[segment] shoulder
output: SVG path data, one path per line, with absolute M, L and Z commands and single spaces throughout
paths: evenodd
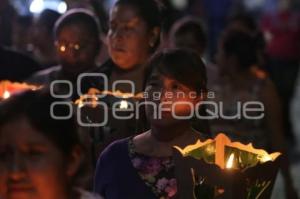
M 118 140 L 114 142 L 104 149 L 104 150 L 100 155 L 99 159 L 98 160 L 97 167 L 102 167 L 106 165 L 111 165 L 117 161 L 119 161 L 127 157 L 128 155 L 128 143 L 130 138 L 126 138 L 124 139 Z
M 120 173 L 118 173 L 118 172 L 120 168 L 124 169 L 128 168 L 129 160 L 128 148 L 128 144 L 129 138 L 125 139 L 119 140 L 111 144 L 103 151 L 98 159 L 95 172 L 94 181 L 94 190 L 102 195 L 104 190 L 107 185 L 107 184 L 111 183 L 115 181 L 115 179 L 118 179 Z
M 39 71 L 36 73 L 34 74 L 37 76 L 49 75 L 49 74 L 60 71 L 61 70 L 61 66 L 57 65 L 59 66 L 53 66 L 47 69 L 46 69 Z
M 43 84 L 48 83 L 56 78 L 61 69 L 61 66 L 54 66 L 40 71 L 38 71 L 30 77 L 27 81 L 27 82 L 32 83 L 36 83 Z
M 266 91 L 267 90 L 275 88 L 270 78 L 267 73 L 263 70 L 257 67 L 258 66 L 253 66 L 252 68 L 251 66 L 250 73 L 251 73 L 253 78 L 251 83 L 251 87 L 255 88 L 258 92 L 260 94 Z
M 115 66 L 114 62 L 110 59 L 109 59 L 103 63 L 103 64 L 90 72 L 94 73 L 92 72 L 99 73 L 103 73 L 107 75 L 110 75 L 111 72 L 113 67 Z

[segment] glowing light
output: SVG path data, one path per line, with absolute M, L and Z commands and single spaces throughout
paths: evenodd
M 65 46 L 61 46 L 60 49 L 61 52 L 65 52 L 66 51 L 66 47 Z
M 66 2 L 63 1 L 59 3 L 57 9 L 58 12 L 62 14 L 66 12 L 67 10 L 67 6 Z
M 128 102 L 124 100 L 123 99 L 120 103 L 120 109 L 127 109 L 128 107 Z
M 231 169 L 233 167 L 234 155 L 233 153 L 232 153 L 229 158 L 226 164 L 226 168 L 228 169 Z
M 42 11 L 44 8 L 44 1 L 42 0 L 33 0 L 30 6 L 30 12 L 34 13 L 38 13 L 42 12 Z
M 78 50 L 80 49 L 80 46 L 77 44 L 75 44 L 74 47 L 77 51 Z
M 3 95 L 3 98 L 6 99 L 10 97 L 10 93 L 7 91 L 5 91 Z

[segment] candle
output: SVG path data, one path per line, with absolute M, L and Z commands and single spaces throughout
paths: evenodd
M 3 94 L 3 99 L 6 99 L 10 97 L 10 92 L 5 90 Z
M 269 154 L 262 149 L 255 149 L 251 143 L 246 145 L 239 142 L 233 142 L 224 134 L 220 134 L 214 139 L 209 139 L 204 141 L 198 140 L 195 144 L 187 146 L 183 149 L 174 146 L 174 151 L 175 173 L 178 184 L 178 194 L 180 199 L 191 198 L 202 198 L 203 193 L 210 193 L 203 198 L 241 199 L 244 198 L 250 199 L 259 198 L 269 199 L 271 195 L 273 186 L 279 166 L 280 160 L 280 152 Z M 201 185 L 196 179 L 206 179 Z M 197 186 L 197 194 L 200 197 L 195 197 L 195 186 Z M 216 190 L 213 192 L 211 191 L 207 192 L 207 190 Z
M 5 99 L 9 98 L 12 94 L 26 90 L 35 90 L 41 88 L 41 86 L 31 85 L 25 83 L 11 82 L 6 80 L 4 81 L 0 81 L 0 97 L 1 99 Z
M 232 153 L 229 158 L 226 164 L 226 168 L 229 169 L 233 168 L 234 157 L 234 153 Z
M 120 109 L 127 109 L 128 107 L 128 102 L 126 100 L 122 100 L 120 103 Z

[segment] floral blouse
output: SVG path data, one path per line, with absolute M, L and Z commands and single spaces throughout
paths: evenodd
M 135 147 L 133 143 L 133 139 L 131 138 L 128 143 L 129 151 L 129 155 L 134 168 L 136 169 L 139 175 L 145 183 L 146 185 L 150 187 L 154 194 L 160 199 L 173 199 L 177 192 L 177 182 L 175 176 L 175 170 L 174 163 L 172 157 L 153 157 L 144 155 L 136 152 Z

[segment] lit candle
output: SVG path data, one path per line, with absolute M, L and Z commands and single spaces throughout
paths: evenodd
M 0 81 L 0 100 L 10 98 L 11 96 L 12 95 L 18 92 L 24 91 L 27 90 L 36 90 L 41 88 L 41 86 L 34 85 L 30 85 L 25 83 L 12 82 L 5 80 L 4 81 Z
M 3 94 L 3 99 L 6 99 L 10 97 L 10 92 L 6 90 L 5 90 Z
M 229 169 L 233 168 L 234 154 L 235 153 L 232 153 L 229 158 L 226 164 L 226 168 Z
M 120 109 L 127 109 L 128 107 L 128 102 L 126 100 L 122 100 L 120 103 Z

